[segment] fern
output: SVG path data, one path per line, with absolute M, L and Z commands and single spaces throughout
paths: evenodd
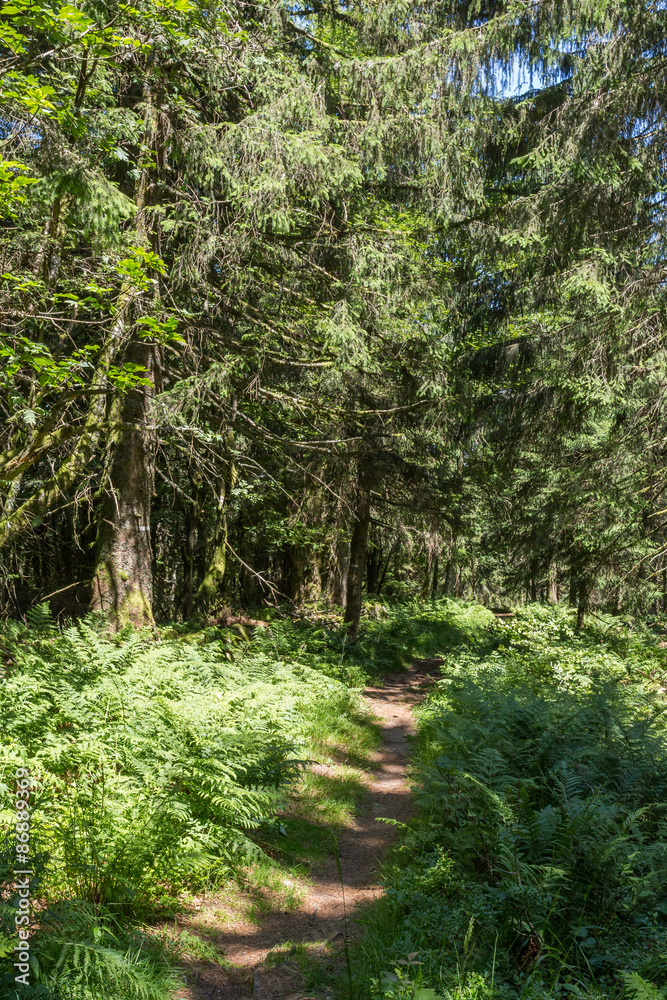
M 166 997 L 166 980 L 151 963 L 136 954 L 136 942 L 117 943 L 104 922 L 106 913 L 122 914 L 124 922 L 143 917 L 167 894 L 174 896 L 186 888 L 195 889 L 262 854 L 252 835 L 274 814 L 282 789 L 303 764 L 309 731 L 324 704 L 333 716 L 348 713 L 356 701 L 343 684 L 299 660 L 287 630 L 281 659 L 270 655 L 265 638 L 228 659 L 229 647 L 210 629 L 195 642 L 174 640 L 160 642 L 139 633 L 110 637 L 93 618 L 59 630 L 42 607 L 31 611 L 31 625 L 4 628 L 3 642 L 11 651 L 14 667 L 0 686 L 3 737 L 0 749 L 0 832 L 8 830 L 13 817 L 11 792 L 16 765 L 28 765 L 35 780 L 32 849 L 45 856 L 40 873 L 42 898 L 49 904 L 42 914 L 44 934 L 37 942 L 42 984 L 61 998 Z M 64 899 L 73 901 L 65 911 L 57 909 Z
M 665 991 L 659 988 L 652 983 L 646 981 L 636 972 L 624 972 L 620 975 L 624 985 L 623 995 L 626 1000 L 665 1000 Z
M 40 632 L 51 632 L 54 628 L 54 621 L 48 603 L 42 603 L 28 609 L 26 613 L 26 621 L 28 625 L 33 631 Z
M 442 679 L 419 715 L 418 821 L 399 854 L 406 865 L 388 877 L 386 922 L 391 928 L 384 956 L 419 952 L 423 976 L 449 998 L 460 985 L 453 972 L 470 968 L 496 983 L 502 997 L 618 997 L 619 968 L 628 970 L 623 977 L 626 1000 L 666 1000 L 663 991 L 643 978 L 654 967 L 662 983 L 667 945 L 667 821 L 667 734 L 663 697 L 652 677 L 659 654 L 654 644 L 625 637 L 622 645 L 607 626 L 582 636 L 572 630 L 562 609 L 518 609 L 510 623 L 489 622 L 486 643 L 476 627 L 446 660 Z M 447 896 L 424 876 L 436 856 L 448 857 Z M 464 961 L 466 930 L 474 914 L 476 953 Z M 466 609 L 455 612 L 465 632 Z
M 141 1000 L 165 1000 L 165 996 L 180 985 L 177 975 L 164 969 L 159 969 L 154 962 L 143 956 L 137 948 L 131 947 L 124 951 L 94 943 L 75 941 L 54 941 L 54 945 L 60 945 L 60 953 L 51 974 L 44 978 L 46 985 L 62 997 L 74 1000 L 81 996 L 95 1000 L 113 995 L 118 1000 L 132 999 Z

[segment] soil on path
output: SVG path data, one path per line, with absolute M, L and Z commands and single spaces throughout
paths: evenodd
M 289 961 L 276 965 L 264 964 L 268 954 L 282 943 L 309 943 L 311 953 L 332 964 L 332 954 L 341 950 L 347 915 L 349 936 L 355 935 L 354 910 L 378 897 L 381 860 L 397 834 L 393 824 L 378 822 L 379 816 L 406 823 L 412 812 L 412 793 L 406 777 L 411 737 L 414 733 L 413 705 L 423 698 L 426 689 L 438 672 L 441 660 L 418 660 L 406 671 L 387 675 L 382 688 L 366 688 L 364 700 L 381 721 L 383 732 L 381 745 L 371 758 L 372 771 L 366 775 L 367 801 L 350 825 L 337 836 L 343 885 L 334 855 L 313 866 L 303 902 L 297 911 L 268 913 L 259 925 L 237 921 L 219 930 L 215 939 L 231 965 L 193 964 L 189 970 L 190 985 L 178 993 L 181 1000 L 242 1000 L 253 997 L 257 1000 L 273 1000 L 280 997 L 295 999 L 305 996 L 300 987 L 303 981 L 296 965 Z M 315 764 L 313 769 L 325 775 L 330 770 L 327 765 Z

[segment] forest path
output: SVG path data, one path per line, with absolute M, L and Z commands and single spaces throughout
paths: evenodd
M 407 779 L 411 737 L 415 732 L 412 706 L 421 700 L 437 672 L 441 660 L 418 660 L 406 671 L 385 675 L 383 687 L 366 688 L 363 699 L 381 723 L 383 732 L 381 744 L 371 757 L 371 770 L 364 775 L 365 799 L 350 825 L 337 834 L 342 883 L 334 854 L 313 865 L 300 907 L 290 912 L 271 911 L 262 918 L 260 925 L 240 920 L 228 921 L 215 932 L 215 941 L 231 965 L 225 966 L 193 962 L 188 971 L 189 985 L 177 993 L 182 1000 L 241 1000 L 252 997 L 262 1000 L 299 999 L 306 996 L 302 988 L 304 980 L 298 964 L 298 953 L 321 963 L 329 971 L 344 967 L 342 952 L 345 918 L 354 922 L 355 910 L 377 898 L 381 891 L 379 883 L 381 862 L 396 835 L 395 826 L 378 821 L 379 816 L 405 823 L 412 813 L 412 794 Z M 271 951 L 285 945 L 288 953 L 280 955 L 281 963 L 265 962 Z M 336 767 L 316 763 L 312 769 L 324 775 Z M 361 933 L 358 923 L 347 927 L 349 938 Z M 207 928 L 213 929 L 214 920 L 206 919 Z M 289 955 L 289 946 L 297 946 L 295 955 Z M 203 928 L 198 919 L 196 930 Z

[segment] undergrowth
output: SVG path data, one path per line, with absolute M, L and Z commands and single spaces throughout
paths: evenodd
M 356 690 L 389 667 L 401 667 L 415 655 L 427 654 L 438 626 L 425 611 L 379 604 L 367 606 L 359 643 L 348 646 L 339 616 L 319 614 L 296 620 L 278 612 L 268 615 L 268 628 L 195 624 L 166 626 L 158 633 L 125 631 L 113 637 L 93 617 L 62 628 L 53 621 L 45 604 L 30 611 L 27 622 L 0 625 L 2 741 L 0 747 L 0 846 L 0 961 L 5 962 L 0 997 L 37 996 L 55 1000 L 169 998 L 180 983 L 178 961 L 212 954 L 206 941 L 160 933 L 161 922 L 187 909 L 192 894 L 220 890 L 231 900 L 236 890 L 250 899 L 249 919 L 258 919 L 278 900 L 282 908 L 299 904 L 295 880 L 308 874 L 310 864 L 330 851 L 331 831 L 350 822 L 363 791 L 358 772 L 379 740 L 377 727 L 361 709 Z M 13 800 L 17 767 L 28 767 L 33 783 L 31 846 L 33 915 L 30 987 L 15 986 L 12 965 L 15 913 Z M 304 765 L 315 758 L 331 768 L 312 774 Z
M 419 713 L 419 747 L 416 769 L 418 817 L 386 869 L 386 896 L 372 911 L 356 954 L 355 979 L 359 994 L 392 1000 L 577 997 L 660 999 L 667 981 L 667 739 L 664 688 L 667 658 L 653 631 L 613 618 L 591 618 L 580 633 L 568 609 L 529 606 L 500 621 L 484 609 L 440 601 L 432 610 L 463 636 L 459 643 L 443 645 L 442 679 Z
M 0 751 L 0 832 L 6 838 L 0 852 L 0 957 L 6 965 L 0 996 L 40 996 L 61 1000 L 171 996 L 180 979 L 173 967 L 178 948 L 186 959 L 198 947 L 181 939 L 166 946 L 146 925 L 186 908 L 188 895 L 237 883 L 277 881 L 270 871 L 283 847 L 287 823 L 304 839 L 305 822 L 282 815 L 308 761 L 338 756 L 362 760 L 377 740 L 375 729 L 362 712 L 355 690 L 332 674 L 341 655 L 333 652 L 328 672 L 316 669 L 317 654 L 278 621 L 253 636 L 242 630 L 206 629 L 159 639 L 151 632 L 108 635 L 93 618 L 60 629 L 42 606 L 27 623 L 5 622 L 0 632 L 4 666 L 0 697 L 3 736 Z M 13 886 L 15 776 L 18 767 L 28 768 L 33 779 L 31 861 L 36 873 L 31 887 L 34 903 L 30 988 L 15 987 L 11 953 L 17 900 Z M 318 790 L 318 805 L 326 806 L 327 789 Z
M 271 650 L 271 654 L 289 658 L 296 655 L 300 661 L 353 686 L 360 686 L 381 678 L 385 672 L 404 669 L 416 658 L 428 658 L 438 656 L 440 651 L 468 641 L 472 634 L 481 635 L 489 612 L 478 605 L 469 608 L 463 621 L 451 612 L 451 604 L 447 602 L 423 602 L 416 599 L 397 604 L 377 599 L 364 602 L 358 641 L 351 646 L 346 639 L 346 630 L 342 628 L 342 613 L 313 610 L 309 616 L 293 619 L 273 613 L 268 616 L 271 626 L 269 630 L 258 632 L 253 641 L 260 648 Z
M 667 786 L 664 680 L 667 659 L 656 632 L 662 625 L 591 616 L 580 633 L 567 609 L 531 606 L 502 621 L 482 607 L 441 600 L 424 605 L 367 604 L 358 644 L 348 648 L 338 618 L 318 613 L 299 621 L 273 614 L 267 629 L 200 627 L 110 636 L 92 619 L 60 628 L 39 608 L 27 624 L 7 623 L 0 628 L 2 745 L 0 798 L 0 956 L 7 964 L 0 996 L 72 1000 L 168 998 L 179 986 L 179 961 L 224 961 L 205 935 L 160 930 L 197 894 L 239 886 L 259 919 L 278 892 L 282 909 L 299 905 L 299 879 L 330 847 L 332 831 L 349 823 L 363 789 L 358 776 L 378 738 L 375 725 L 362 713 L 355 688 L 418 657 L 443 656 L 442 678 L 420 711 L 416 772 L 418 816 L 387 865 L 385 897 L 372 909 L 366 932 L 356 947 L 352 980 L 357 995 L 385 1000 L 528 1000 L 569 996 L 615 1000 L 663 1000 L 667 992 L 667 864 L 665 803 Z M 16 901 L 13 886 L 13 797 L 17 766 L 30 768 L 34 784 L 31 860 L 35 869 L 31 987 L 14 991 L 11 959 Z M 324 766 L 307 770 L 303 764 L 316 758 Z

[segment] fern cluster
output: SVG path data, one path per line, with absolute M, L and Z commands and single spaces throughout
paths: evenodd
M 636 634 L 618 619 L 600 619 L 587 632 L 577 632 L 568 610 L 529 607 L 504 620 L 475 608 L 467 640 L 444 649 L 443 677 L 421 712 L 417 795 L 420 817 L 398 854 L 387 884 L 385 932 L 364 946 L 378 964 L 375 990 L 388 997 L 396 994 L 397 982 L 381 977 L 391 959 L 415 952 L 423 964 L 410 980 L 414 988 L 423 983 L 450 998 L 498 993 L 504 996 L 633 996 L 645 980 L 667 981 L 667 732 L 661 679 L 667 668 L 667 659 L 655 636 Z M 449 613 L 464 632 L 468 610 L 452 605 Z M 485 637 L 477 626 L 480 614 L 486 615 Z M 405 989 L 405 968 L 396 981 Z
M 3 736 L 1 748 L 0 823 L 7 837 L 3 900 L 6 943 L 12 935 L 11 865 L 14 775 L 18 766 L 28 767 L 34 780 L 31 859 L 39 865 L 39 902 L 46 905 L 33 980 L 43 986 L 58 984 L 59 997 L 152 996 L 145 983 L 157 981 L 137 952 L 140 942 L 118 939 L 118 928 L 166 906 L 185 888 L 195 889 L 226 877 L 238 864 L 259 853 L 252 833 L 271 818 L 284 793 L 280 791 L 308 756 L 309 735 L 325 705 L 333 714 L 345 715 L 355 698 L 344 685 L 301 662 L 294 647 L 288 662 L 277 657 L 269 638 L 238 644 L 230 661 L 228 640 L 217 631 L 160 642 L 149 632 L 109 637 L 91 619 L 59 630 L 43 609 L 38 609 L 28 626 L 6 624 L 2 636 L 6 667 L 0 690 Z M 50 923 L 61 929 L 46 933 Z M 88 920 L 90 913 L 106 916 Z

